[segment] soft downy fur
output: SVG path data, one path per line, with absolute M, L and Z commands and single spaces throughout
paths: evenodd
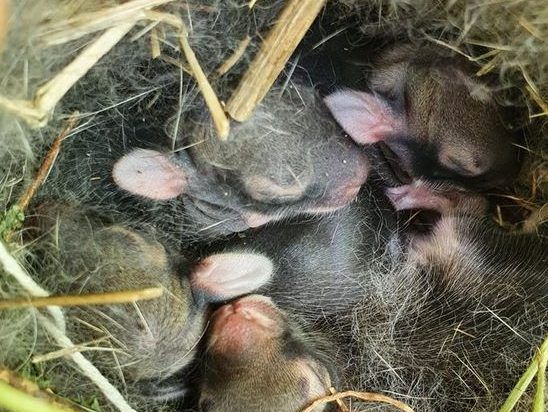
M 272 308 L 235 303 L 213 318 L 208 338 L 208 353 L 204 358 L 204 386 L 208 389 L 202 396 L 202 411 L 239 410 L 229 400 L 235 398 L 259 410 L 294 411 L 292 403 L 306 395 L 316 378 L 295 379 L 288 390 L 284 379 L 272 380 L 273 376 L 301 376 L 318 362 L 330 373 L 331 382 L 340 390 L 379 392 L 400 400 L 421 411 L 490 411 L 498 409 L 534 353 L 534 349 L 546 332 L 547 312 L 546 249 L 536 236 L 507 235 L 493 228 L 486 222 L 472 217 L 445 217 L 438 225 L 433 237 L 414 239 L 406 262 L 378 272 L 364 272 L 360 280 L 363 284 L 363 299 L 353 306 L 346 317 L 343 313 L 323 325 L 291 303 L 278 301 L 285 318 L 280 318 Z M 234 352 L 234 348 L 247 348 L 247 332 L 253 336 L 263 327 L 270 339 L 263 341 L 257 338 L 256 347 Z M 390 409 L 386 407 L 353 401 L 353 410 Z M 528 411 L 530 399 L 526 395 L 516 410 Z M 229 362 L 239 365 L 237 374 L 221 366 Z M 333 306 L 345 298 L 344 284 L 339 297 L 332 297 Z M 292 401 L 285 400 L 281 394 L 289 391 L 296 394 Z M 299 342 L 293 351 L 285 348 L 286 342 Z M 257 390 L 266 381 L 272 382 L 268 389 Z
M 1 184 L 0 199 L 3 209 L 13 204 L 29 183 L 47 148 L 63 126 L 66 115 L 77 109 L 82 113 L 79 127 L 70 139 L 86 129 L 92 131 L 91 140 L 109 150 L 103 138 L 115 128 L 124 136 L 120 113 L 146 109 L 166 117 L 164 110 L 167 105 L 170 117 L 174 108 L 183 112 L 195 109 L 199 94 L 192 79 L 176 66 L 173 74 L 169 63 L 151 62 L 147 35 L 132 42 L 128 39 L 148 23 L 143 23 L 101 60 L 61 101 L 46 128 L 35 130 L 10 114 L 0 113 L 0 167 L 4 177 Z M 511 39 L 512 48 L 498 52 L 494 67 L 499 67 L 504 89 L 524 90 L 520 69 L 524 66 L 543 96 L 545 93 L 546 59 L 542 58 L 548 48 L 541 42 L 543 26 L 537 25 L 545 9 L 543 1 L 517 1 L 503 13 L 487 4 L 465 13 L 454 3 L 424 1 L 411 3 L 406 1 L 365 3 L 360 1 L 346 0 L 336 3 L 341 9 L 340 19 L 362 20 L 365 34 L 377 34 L 391 30 L 404 37 L 422 38 L 424 34 L 445 33 L 451 39 L 458 38 L 461 46 L 467 39 L 485 39 L 507 44 L 503 39 Z M 43 47 L 35 30 L 45 22 L 61 20 L 76 14 L 114 3 L 52 1 L 45 2 L 12 1 L 8 40 L 0 62 L 0 93 L 14 99 L 32 98 L 38 86 L 58 72 L 93 36 L 55 47 Z M 282 2 L 275 2 L 273 9 L 259 1 L 251 14 L 237 1 L 200 1 L 204 8 L 194 9 L 182 3 L 166 7 L 166 11 L 175 11 L 183 15 L 190 29 L 190 41 L 207 73 L 211 72 L 235 50 L 247 33 L 253 37 L 250 49 L 228 75 L 215 82 L 220 98 L 225 99 L 236 79 L 246 67 L 261 38 L 270 25 Z M 29 360 L 32 353 L 44 353 L 52 350 L 48 337 L 37 324 L 33 311 L 20 310 L 1 313 L 0 329 L 1 363 L 13 369 L 31 371 L 32 376 L 54 377 L 59 370 L 57 365 L 66 363 L 64 359 L 37 366 L 30 366 Z M 45 285 L 55 292 L 58 273 L 55 269 L 49 270 L 39 255 L 32 256 L 33 249 L 23 247 L 12 252 L 37 279 L 52 279 Z M 18 296 L 26 294 L 9 276 L 1 276 L 2 297 Z M 78 393 L 78 400 L 94 398 L 97 389 L 87 384 L 76 388 L 65 388 L 61 393 Z M 171 57 L 173 34 L 168 30 L 162 51 Z M 69 375 L 60 374 L 60 379 L 70 384 L 80 373 L 68 366 Z M 539 110 L 528 92 L 518 96 L 526 95 L 530 114 L 536 114 Z M 485 48 L 467 45 L 466 50 L 475 56 L 485 53 Z M 541 31 L 540 36 L 529 35 L 524 25 L 535 32 Z M 529 174 L 525 173 L 525 188 L 529 188 Z M 518 17 L 523 17 L 522 24 L 514 24 Z M 494 17 L 505 24 L 493 24 Z M 534 158 L 533 165 L 542 163 L 538 158 Z M 546 194 L 540 190 L 536 194 L 541 198 Z M 81 182 L 83 195 L 86 182 Z M 513 17 L 499 19 L 500 15 Z M 193 17 L 187 18 L 188 9 Z
M 283 412 L 298 411 L 316 398 L 328 393 L 329 387 L 337 382 L 337 371 L 331 368 L 334 355 L 329 341 L 320 334 L 315 333 L 292 314 L 282 310 L 267 297 L 259 295 L 249 295 L 222 306 L 212 316 L 205 351 L 202 360 L 202 371 L 204 378 L 200 385 L 199 412 L 225 412 L 251 409 L 264 412 L 277 411 Z M 331 410 L 321 406 L 313 410 L 316 412 Z
M 534 354 L 534 349 L 546 332 L 548 284 L 546 280 L 547 260 L 546 247 L 537 236 L 505 234 L 474 218 L 448 217 L 439 222 L 432 239 L 415 241 L 409 263 L 399 271 L 371 279 L 373 290 L 355 310 L 351 335 L 360 374 L 353 384 L 367 389 L 387 392 L 421 411 L 452 410 L 488 411 L 498 409 Z M 528 397 L 522 400 L 523 411 L 528 409 Z
M 204 257 L 214 253 L 256 253 L 267 257 L 273 264 L 273 275 L 266 284 L 253 291 L 270 297 L 285 310 L 291 309 L 310 322 L 324 322 L 328 318 L 336 318 L 346 313 L 350 307 L 360 301 L 362 294 L 367 291 L 367 285 L 362 280 L 367 278 L 369 273 L 384 271 L 397 266 L 404 257 L 405 239 L 400 233 L 395 213 L 389 202 L 379 191 L 365 184 L 354 202 L 341 209 L 326 215 L 305 215 L 242 233 L 236 238 L 218 241 L 200 249 L 199 254 Z M 193 277 L 190 282 L 207 291 L 212 278 Z
M 190 389 L 194 378 L 193 366 L 207 322 L 211 305 L 251 292 L 257 282 L 266 283 L 272 274 L 272 263 L 258 253 L 219 253 L 197 260 L 191 259 L 191 254 L 179 249 L 175 255 L 154 239 L 156 233 L 133 230 L 119 223 L 114 223 L 92 209 L 76 204 L 45 203 L 38 206 L 29 222 L 27 235 L 32 236 L 34 243 L 30 249 L 38 259 L 33 263 L 43 271 L 36 278 L 41 284 L 58 294 L 77 294 L 131 291 L 154 287 L 163 287 L 163 294 L 156 299 L 137 301 L 132 303 L 77 307 L 64 310 L 67 334 L 75 344 L 84 347 L 83 351 L 137 410 L 159 410 L 181 407 L 195 395 Z M 51 378 L 53 387 L 62 394 L 83 402 L 85 394 L 94 387 L 85 376 L 74 375 L 69 364 L 57 361 L 55 375 Z M 190 284 L 190 276 L 206 276 L 211 278 L 210 284 L 215 292 L 205 295 L 199 286 Z M 53 344 L 45 339 L 36 348 L 42 353 L 54 352 Z M 106 406 L 105 400 L 98 396 L 96 404 Z M 218 273 L 229 276 L 220 277 Z
M 353 142 L 343 136 L 312 88 L 300 85 L 288 89 L 274 88 L 247 123 L 234 125 L 228 142 L 219 142 L 208 117 L 182 119 L 179 145 L 186 148 L 171 152 L 164 142 L 166 137 L 161 120 L 149 117 L 152 112 L 145 110 L 137 115 L 127 112 L 120 127 L 107 127 L 109 135 L 103 138 L 104 146 L 97 143 L 96 131 L 83 133 L 67 143 L 43 192 L 44 197 L 76 198 L 123 219 L 132 220 L 135 225 L 149 225 L 160 229 L 174 240 L 185 243 L 224 236 L 304 212 L 326 213 L 342 207 L 354 199 L 368 174 L 368 164 L 365 156 Z M 146 122 L 139 121 L 145 115 Z
M 134 231 L 120 224 L 114 224 L 92 210 L 81 206 L 49 203 L 40 205 L 35 211 L 31 220 L 36 224 L 27 231 L 36 239 L 30 250 L 41 258 L 34 263 L 41 269 L 36 279 L 50 290 L 58 294 L 72 294 L 114 292 L 164 286 L 165 290 L 160 298 L 125 304 L 74 307 L 64 310 L 68 335 L 74 343 L 90 349 L 82 351 L 122 393 L 133 406 L 142 405 L 143 410 L 166 410 L 174 407 L 162 399 L 164 390 L 170 385 L 162 382 L 177 373 L 179 385 L 169 389 L 170 393 L 166 400 L 180 398 L 186 394 L 189 379 L 179 373 L 184 370 L 187 376 L 206 323 L 206 303 L 198 305 L 193 299 L 188 281 L 185 277 L 177 277 L 177 271 L 188 267 L 188 263 L 181 259 L 181 266 L 176 269 L 172 258 L 161 244 L 154 240 L 153 234 Z M 83 403 L 94 403 L 107 407 L 108 403 L 99 393 L 90 397 L 96 390 L 93 384 L 69 363 L 56 359 L 51 364 L 55 371 L 50 377 L 52 386 L 57 392 Z M 55 350 L 53 343 L 42 337 L 37 348 L 37 353 L 47 353 Z

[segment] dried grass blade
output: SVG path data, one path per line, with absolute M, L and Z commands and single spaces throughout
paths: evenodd
M 353 397 L 368 402 L 373 402 L 389 404 L 402 411 L 407 412 L 414 412 L 414 410 L 404 403 L 395 399 L 379 393 L 350 391 L 345 391 L 323 397 L 314 401 L 314 402 L 300 412 L 311 412 L 315 410 L 317 406 L 349 397 Z
M 0 301 L 0 309 L 14 309 L 28 307 L 33 307 L 38 308 L 50 306 L 54 306 L 65 307 L 69 306 L 102 305 L 129 303 L 141 300 L 148 300 L 160 297 L 164 291 L 163 287 L 154 287 L 135 290 L 74 295 L 62 295 L 42 297 L 28 297 L 5 300 Z
M 62 142 L 66 139 L 69 134 L 74 128 L 77 122 L 77 117 L 78 113 L 75 113 L 68 119 L 63 128 L 53 142 L 37 172 L 36 176 L 21 198 L 18 203 L 19 208 L 23 211 L 25 211 L 36 192 L 46 179 L 60 151 Z
M 225 140 L 228 136 L 230 128 L 230 123 L 224 112 L 223 108 L 212 87 L 204 73 L 188 41 L 186 30 L 179 37 L 181 47 L 191 69 L 194 77 L 200 89 L 208 107 L 210 110 L 216 131 L 218 136 L 221 140 Z
M 44 42 L 49 45 L 53 45 L 62 44 L 79 38 L 85 35 L 110 28 L 117 25 L 144 18 L 144 11 L 175 0 L 133 0 L 120 5 L 95 12 L 81 14 L 73 18 L 45 27 L 42 31 L 41 37 Z
M 121 412 L 137 412 L 128 403 L 116 387 L 111 384 L 91 362 L 80 353 L 76 353 L 68 354 L 80 369 L 82 373 L 92 381 L 103 393 L 108 400 Z M 37 313 L 38 319 L 59 346 L 63 348 L 69 348 L 75 346 L 73 342 L 55 325 L 39 313 Z
M 239 44 L 234 53 L 225 60 L 222 65 L 218 67 L 216 71 L 217 75 L 221 76 L 228 72 L 239 60 L 242 56 L 247 48 L 252 38 L 247 35 Z
M 133 21 L 108 30 L 100 36 L 91 44 L 86 48 L 70 63 L 53 78 L 38 90 L 33 101 L 12 100 L 0 95 L 0 108 L 24 120 L 32 127 L 41 127 L 47 124 L 48 118 L 56 105 L 73 85 L 81 78 L 107 53 L 129 32 L 136 22 Z
M 282 12 L 278 21 L 265 40 L 260 50 L 248 69 L 226 106 L 227 111 L 231 117 L 238 121 L 243 121 L 247 120 L 256 106 L 264 97 L 286 64 L 289 58 L 325 4 L 326 0 L 290 0 Z
M 0 0 L 0 53 L 3 51 L 5 39 L 8 31 L 8 17 L 9 13 L 8 6 L 8 0 Z
M 35 106 L 43 111 L 46 116 L 55 106 L 72 86 L 81 78 L 109 51 L 132 29 L 137 21 L 131 21 L 112 28 L 108 30 L 100 36 L 71 62 L 65 67 L 51 80 L 38 90 L 34 102 Z M 40 122 L 44 122 L 46 119 L 36 119 Z

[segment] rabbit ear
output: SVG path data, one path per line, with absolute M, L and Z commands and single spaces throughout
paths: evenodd
M 334 117 L 337 121 L 356 143 L 361 144 L 372 144 L 383 140 L 401 129 L 401 120 L 393 114 L 391 109 L 387 103 L 379 96 L 369 93 L 350 90 L 342 90 L 329 95 L 324 98 L 324 102 Z
M 193 291 L 205 296 L 206 301 L 211 302 L 217 302 L 232 299 L 239 296 L 251 293 L 269 282 L 273 275 L 274 267 L 270 259 L 260 254 L 241 252 L 243 253 L 231 252 L 212 255 L 202 260 L 190 274 L 190 280 Z
M 171 161 L 167 156 L 156 151 L 145 149 L 137 149 L 132 152 L 124 156 L 115 163 L 112 172 L 112 176 L 115 183 L 121 188 L 133 194 L 156 200 L 167 200 L 176 197 L 185 192 L 187 184 L 187 179 L 184 170 Z

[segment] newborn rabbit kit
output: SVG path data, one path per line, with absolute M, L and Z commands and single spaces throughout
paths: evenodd
M 0 166 L 2 170 L 0 236 L 0 410 L 18 411 L 35 405 L 61 410 L 132 411 L 274 411 L 389 410 L 442 411 L 543 410 L 548 304 L 546 225 L 546 99 L 548 94 L 545 7 L 537 0 L 485 4 L 481 2 L 313 0 L 142 0 L 97 2 L 52 0 L 0 2 Z M 513 390 L 525 370 L 532 381 L 522 393 Z

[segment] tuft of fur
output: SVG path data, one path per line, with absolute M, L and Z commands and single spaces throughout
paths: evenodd
M 80 111 L 80 126 L 72 133 L 74 138 L 85 131 L 108 151 L 104 137 L 115 130 L 123 137 L 127 135 L 122 120 L 126 113 L 140 113 L 147 111 L 161 123 L 178 113 L 183 119 L 202 106 L 199 93 L 191 76 L 181 67 L 161 59 L 153 61 L 150 54 L 149 36 L 145 35 L 134 41 L 129 40 L 149 23 L 141 21 L 136 28 L 82 78 L 60 102 L 46 127 L 35 131 L 13 115 L 0 112 L 0 210 L 5 210 L 14 203 L 31 181 L 34 172 L 51 143 L 62 127 L 66 116 L 76 110 Z M 541 111 L 528 86 L 546 102 L 548 51 L 545 20 L 547 11 L 543 0 L 523 0 L 495 3 L 485 1 L 467 2 L 423 0 L 417 1 L 395 0 L 368 2 L 357 0 L 340 0 L 334 5 L 339 21 L 360 22 L 365 37 L 393 37 L 415 40 L 440 40 L 474 58 L 478 70 L 492 68 L 499 77 L 503 103 L 527 105 L 530 116 Z M 162 10 L 180 15 L 189 29 L 191 44 L 221 99 L 226 99 L 260 44 L 261 38 L 274 21 L 283 1 L 257 2 L 250 13 L 243 0 L 195 0 L 162 6 Z M 56 75 L 96 34 L 60 46 L 44 47 L 38 34 L 45 26 L 82 13 L 118 4 L 112 0 L 99 2 L 58 0 L 37 1 L 21 0 L 10 2 L 9 32 L 0 61 L 0 94 L 14 100 L 32 99 L 39 86 Z M 33 354 L 47 353 L 57 349 L 39 324 L 33 310 L 0 311 L 0 363 L 12 369 L 22 369 L 35 376 L 51 379 L 61 393 L 72 393 L 77 400 L 91 404 L 98 391 L 63 359 L 36 366 L 28 362 Z M 394 309 L 393 316 L 373 329 L 364 317 L 356 325 L 356 331 L 370 330 L 360 338 L 367 342 L 371 335 L 377 344 L 393 348 L 395 340 L 394 323 L 401 320 L 397 310 L 403 302 L 403 310 L 418 318 L 408 304 L 405 286 L 410 284 L 412 292 L 430 291 L 424 284 L 413 285 L 403 274 L 393 282 L 395 292 L 389 293 L 384 279 L 378 279 L 378 297 L 367 303 L 368 313 L 385 315 L 387 309 Z M 546 136 L 545 117 L 531 117 L 528 145 L 532 153 L 518 193 L 540 204 L 548 198 L 546 180 Z M 63 279 L 56 247 L 50 240 L 38 239 L 42 248 L 53 248 L 52 256 L 38 253 L 32 243 L 20 242 L 24 247 L 14 249 L 13 253 L 35 279 L 40 279 L 54 291 L 57 282 Z M 247 34 L 252 37 L 250 48 L 226 76 L 217 77 L 213 71 L 231 55 Z M 162 25 L 159 29 L 163 56 L 179 58 L 175 33 Z M 3 271 L 0 280 L 0 295 L 4 298 L 25 294 Z M 394 387 L 406 393 L 394 370 L 392 375 Z M 521 371 L 523 366 L 518 360 L 509 363 L 513 371 Z M 371 370 L 377 372 L 387 366 L 378 361 Z M 156 133 L 148 143 L 154 146 L 160 138 Z M 528 326 L 523 324 L 522 336 L 529 337 Z M 168 128 L 167 137 L 174 140 L 174 129 Z M 533 250 L 540 257 L 542 253 L 534 245 Z M 528 349 L 536 343 L 528 340 Z M 82 182 L 82 190 L 90 182 Z M 179 122 L 179 131 L 186 126 Z M 414 388 L 420 390 L 421 381 Z
M 537 237 L 528 235 L 509 235 L 495 231 L 486 224 L 471 218 L 448 218 L 439 225 L 433 239 L 419 242 L 406 265 L 396 271 L 371 278 L 371 292 L 353 312 L 352 331 L 354 361 L 359 372 L 349 385 L 387 393 L 406 402 L 417 410 L 426 411 L 450 410 L 482 411 L 497 410 L 527 365 L 541 337 L 546 333 L 548 284 L 546 278 L 548 257 L 545 246 Z M 521 410 L 527 410 L 531 398 L 524 397 Z
M 517 203 L 527 209 L 541 209 L 548 201 L 547 166 L 548 135 L 546 125 L 548 102 L 548 44 L 544 41 L 548 36 L 548 10 L 542 0 L 521 0 L 509 2 L 491 2 L 482 0 L 467 2 L 448 0 L 432 1 L 384 0 L 365 2 L 350 0 L 339 0 L 337 4 L 341 7 L 340 22 L 343 27 L 348 16 L 352 16 L 351 23 L 358 26 L 366 39 L 373 38 L 407 40 L 433 43 L 466 57 L 475 68 L 478 79 L 491 76 L 499 80 L 494 85 L 495 97 L 502 106 L 523 108 L 527 115 L 521 121 L 513 117 L 512 121 L 526 129 L 525 147 L 527 160 L 523 166 L 518 182 L 513 189 L 518 198 Z M 515 214 L 516 206 L 506 205 L 503 198 L 497 198 L 497 203 L 501 205 L 503 216 Z
M 82 345 L 82 352 L 123 394 L 137 410 L 163 410 L 170 398 L 178 398 L 186 393 L 189 378 L 180 372 L 189 373 L 205 324 L 205 306 L 195 304 L 187 277 L 176 277 L 173 262 L 163 246 L 151 238 L 151 234 L 142 234 L 104 220 L 90 210 L 63 205 L 43 204 L 31 219 L 38 224 L 32 230 L 36 239 L 30 249 L 38 258 L 29 267 L 36 267 L 35 279 L 54 294 L 73 294 L 131 290 L 162 286 L 166 289 L 159 299 L 124 304 L 75 307 L 64 310 L 68 335 L 76 345 Z M 43 364 L 54 370 L 44 374 L 49 381 L 48 387 L 60 395 L 82 402 L 92 395 L 104 410 L 110 410 L 108 403 L 97 391 L 94 385 L 68 360 L 58 358 Z M 54 352 L 58 349 L 39 325 L 18 325 L 22 335 L 30 332 L 29 327 L 34 326 L 36 337 L 35 346 L 26 350 L 38 355 Z M 24 367 L 28 360 L 15 357 L 15 352 L 6 361 L 8 367 Z M 8 350 L 26 342 L 3 336 Z M 178 269 L 184 274 L 185 264 Z
M 415 410 L 430 412 L 443 410 L 484 412 L 498 409 L 534 354 L 534 349 L 546 334 L 548 298 L 547 261 L 546 245 L 532 235 L 509 235 L 474 217 L 444 217 L 432 236 L 413 239 L 407 258 L 398 264 L 383 267 L 372 260 L 358 273 L 348 272 L 349 279 L 339 279 L 339 290 L 326 291 L 322 282 L 309 282 L 308 287 L 315 296 L 311 300 L 325 299 L 321 313 L 308 313 L 295 283 L 273 278 L 278 283 L 273 299 L 288 317 L 279 318 L 266 310 L 260 320 L 269 339 L 256 339 L 256 345 L 246 345 L 245 335 L 227 318 L 213 316 L 207 349 L 214 353 L 204 355 L 204 401 L 213 410 L 235 410 L 232 399 L 265 411 L 294 411 L 294 404 L 312 384 L 313 378 L 287 380 L 281 377 L 304 375 L 308 364 L 319 364 L 330 373 L 331 381 L 340 390 L 379 392 L 407 403 Z M 357 302 L 345 300 L 351 293 L 345 288 L 356 282 L 360 283 L 361 295 Z M 522 399 L 517 411 L 528 411 L 531 399 L 530 393 Z M 371 410 L 371 405 L 353 401 L 352 408 L 357 411 Z M 348 303 L 348 311 L 340 310 L 333 319 L 329 317 L 329 310 L 339 310 L 343 303 Z M 284 300 L 283 292 L 296 297 L 298 301 Z M 238 313 L 236 300 L 229 314 Z M 291 399 L 283 398 L 285 393 L 295 393 Z M 241 319 L 241 330 L 246 330 L 245 320 Z M 234 352 L 234 347 L 248 348 Z
M 134 30 L 99 61 L 63 98 L 57 106 L 47 127 L 37 130 L 30 129 L 25 122 L 13 115 L 0 112 L 2 126 L 0 130 L 0 160 L 2 175 L 7 177 L 2 183 L 0 201 L 4 206 L 14 201 L 14 195 L 19 194 L 30 179 L 46 150 L 63 125 L 63 118 L 75 111 L 80 111 L 80 126 L 73 134 L 89 129 L 96 130 L 99 135 L 101 126 L 110 121 L 111 133 L 115 123 L 121 126 L 120 109 L 132 110 L 153 106 L 155 101 L 161 101 L 154 108 L 163 113 L 163 118 L 174 115 L 179 107 L 181 114 L 194 110 L 203 103 L 197 100 L 199 94 L 192 76 L 170 62 L 181 58 L 177 43 L 177 33 L 167 25 L 160 30 L 162 57 L 153 62 L 150 52 L 150 33 L 131 42 L 131 36 L 136 34 L 150 23 L 145 20 L 137 24 Z M 43 37 L 55 24 L 84 13 L 101 10 L 119 4 L 115 2 L 90 3 L 83 1 L 48 0 L 39 4 L 26 1 L 11 3 L 7 40 L 0 64 L 0 94 L 13 101 L 33 99 L 39 87 L 52 78 L 75 57 L 88 44 L 97 38 L 95 33 L 62 45 L 50 46 L 44 44 Z M 240 60 L 226 75 L 212 79 L 218 96 L 225 100 L 235 81 L 247 66 L 250 58 L 257 49 L 261 36 L 277 14 L 282 2 L 278 1 L 255 7 L 251 11 L 236 1 L 208 0 L 188 3 L 173 2 L 160 10 L 181 17 L 189 29 L 190 42 L 205 72 L 215 78 L 215 71 L 234 51 L 248 34 L 253 40 Z

